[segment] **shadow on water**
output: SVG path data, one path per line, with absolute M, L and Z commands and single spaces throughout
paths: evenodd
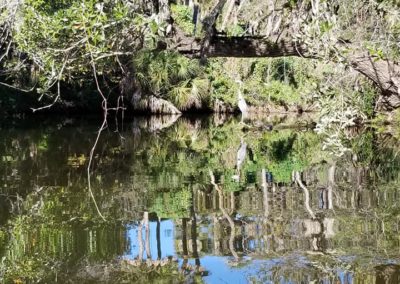
M 2 123 L 0 130 L 0 279 L 7 283 L 57 282 L 82 283 L 178 283 L 182 282 L 231 283 L 400 283 L 399 203 L 400 160 L 397 156 L 398 144 L 396 140 L 364 130 L 346 142 L 351 151 L 339 159 L 322 150 L 322 139 L 306 127 L 309 123 L 299 118 L 267 117 L 248 122 L 244 126 L 237 118 L 226 116 L 180 117 L 165 116 L 136 118 L 123 124 L 109 126 L 100 139 L 93 162 L 93 192 L 106 222 L 99 217 L 87 189 L 86 170 L 88 154 L 96 136 L 98 123 L 82 120 L 66 120 L 43 122 L 40 127 L 32 121 Z

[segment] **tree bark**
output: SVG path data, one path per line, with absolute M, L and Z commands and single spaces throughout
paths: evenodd
M 213 36 L 210 40 L 207 50 L 203 50 L 205 56 L 209 58 L 218 57 L 236 57 L 241 58 L 272 57 L 295 56 L 300 56 L 312 58 L 313 56 L 306 54 L 304 46 L 297 44 L 289 39 L 269 38 L 257 36 L 230 37 L 224 36 Z M 178 32 L 178 44 L 174 46 L 171 46 L 171 48 L 186 56 L 194 58 L 201 58 L 202 42 L 200 39 L 185 36 L 182 32 Z
M 377 87 L 382 91 L 382 95 L 378 107 L 389 110 L 400 107 L 400 65 L 394 62 L 375 58 L 364 52 L 356 55 L 350 56 L 348 60 L 353 68 L 374 82 Z
M 205 35 L 201 42 L 201 58 L 204 59 L 209 50 L 210 45 L 213 37 L 214 36 L 216 31 L 215 28 L 216 22 L 227 0 L 219 0 L 215 7 L 213 9 L 209 14 L 203 21 L 203 30 L 205 33 Z

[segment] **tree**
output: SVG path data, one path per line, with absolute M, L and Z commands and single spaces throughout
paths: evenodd
M 92 0 L 78 1 L 72 0 L 54 1 L 32 0 L 23 1 L 13 0 L 0 6 L 2 14 L 0 25 L 3 31 L 1 39 L 2 78 L 4 82 L 15 87 L 38 90 L 42 97 L 51 97 L 57 102 L 60 97 L 61 83 L 78 86 L 87 85 L 87 78 L 95 77 L 97 83 L 91 85 L 102 94 L 103 101 L 107 96 L 104 92 L 111 92 L 120 83 L 122 91 L 134 97 L 134 105 L 143 104 L 160 112 L 178 112 L 174 105 L 183 110 L 205 104 L 206 100 L 202 94 L 207 87 L 202 80 L 206 71 L 202 70 L 176 78 L 172 72 L 159 73 L 165 77 L 147 86 L 131 59 L 138 59 L 143 52 L 151 55 L 151 61 L 161 60 L 166 55 L 164 70 L 178 68 L 176 52 L 191 58 L 200 58 L 203 64 L 208 57 L 269 57 L 296 56 L 333 62 L 353 68 L 371 80 L 381 91 L 380 104 L 383 108 L 390 109 L 400 106 L 399 89 L 400 82 L 399 51 L 399 4 L 395 1 L 350 1 L 341 0 L 327 1 L 315 0 L 289 1 L 285 0 L 260 2 L 227 0 L 188 2 L 193 5 L 183 9 L 180 1 L 159 0 L 134 2 L 126 0 L 113 0 L 102 3 Z M 190 18 L 195 7 L 201 16 L 201 28 L 194 28 L 198 22 Z M 171 92 L 171 85 L 181 87 L 179 92 Z M 165 85 L 164 89 L 159 86 L 160 82 Z M 7 55 L 13 59 L 6 61 Z M 184 103 L 178 98 L 186 98 Z M 145 77 L 150 74 L 141 72 Z
M 188 36 L 178 30 L 176 37 L 180 40 L 173 45 L 180 53 L 192 57 L 267 57 L 298 56 L 345 63 L 372 80 L 382 93 L 381 101 L 383 106 L 387 108 L 395 108 L 400 106 L 400 66 L 395 60 L 399 58 L 398 43 L 400 26 L 399 16 L 393 9 L 399 8 L 399 4 L 390 1 L 368 2 L 367 4 L 356 1 L 321 1 L 317 0 L 293 1 L 267 1 L 257 4 L 251 3 L 239 5 L 237 13 L 232 13 L 232 5 L 234 1 L 220 0 L 203 20 L 203 29 L 205 34 L 203 38 L 196 38 Z M 221 35 L 217 29 L 219 16 L 225 14 L 224 23 L 228 17 L 237 17 L 236 21 L 244 20 L 249 29 L 239 36 L 231 36 Z M 250 15 L 260 15 L 259 19 L 252 21 Z M 259 35 L 254 35 L 254 26 L 258 27 Z M 231 3 L 228 9 L 223 10 L 227 2 Z M 221 29 L 226 25 L 222 24 Z

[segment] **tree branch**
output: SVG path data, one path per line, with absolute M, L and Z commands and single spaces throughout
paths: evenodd
M 202 59 L 205 59 L 205 55 L 207 54 L 211 41 L 212 37 L 215 36 L 215 24 L 221 12 L 227 1 L 228 0 L 220 0 L 210 13 L 203 21 L 203 29 L 205 33 L 205 37 L 202 39 L 201 46 L 201 50 L 200 54 Z

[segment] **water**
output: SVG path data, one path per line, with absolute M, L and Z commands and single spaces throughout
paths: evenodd
M 161 117 L 136 118 L 132 121 L 110 125 L 103 133 L 95 151 L 91 173 L 91 195 L 88 185 L 86 168 L 99 125 L 98 121 L 63 119 L 45 120 L 38 118 L 2 122 L 0 132 L 0 278 L 5 283 L 290 283 L 400 283 L 399 186 L 399 171 L 398 142 L 389 136 L 376 134 L 368 130 L 352 130 L 343 144 L 351 150 L 341 157 L 337 157 L 324 150 L 324 140 L 307 127 L 307 119 L 272 117 L 249 122 L 247 127 L 232 117 L 205 117 L 191 118 Z

